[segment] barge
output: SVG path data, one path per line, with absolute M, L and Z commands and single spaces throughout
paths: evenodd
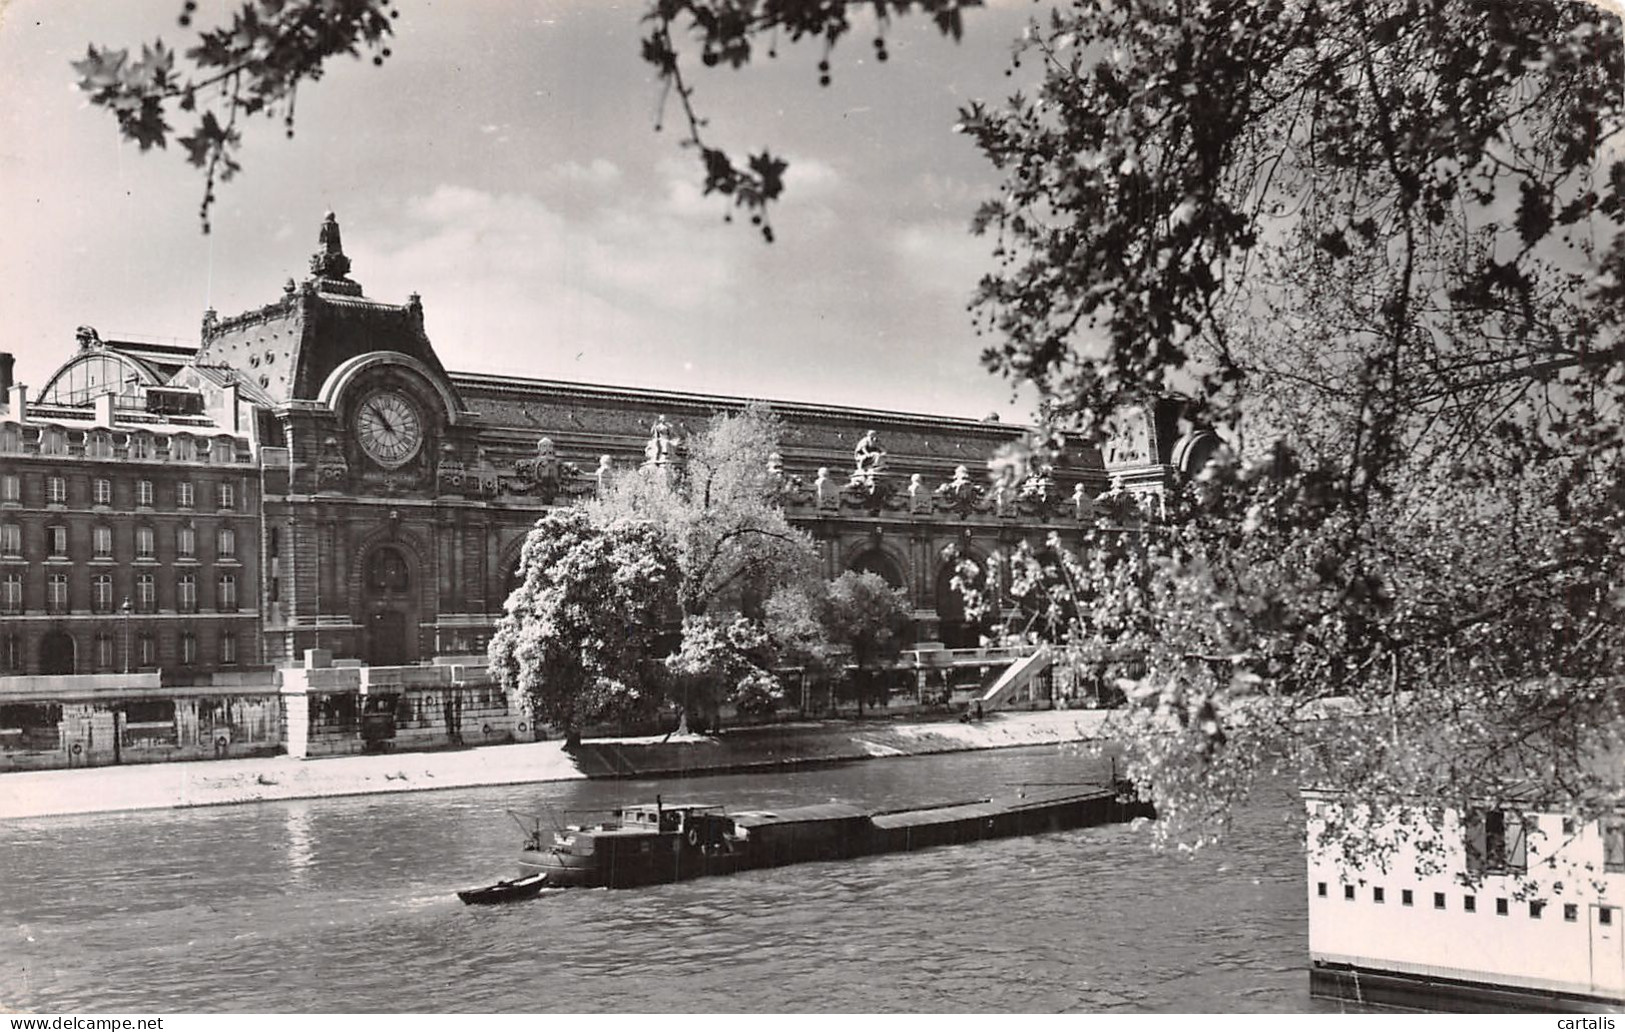
M 520 877 L 545 875 L 547 886 L 627 888 L 811 861 L 842 859 L 1123 822 L 1155 815 L 1150 803 L 1137 800 L 1122 782 L 1108 786 L 1053 788 L 918 809 L 876 812 L 837 802 L 777 810 L 730 811 L 716 804 L 668 804 L 661 801 L 618 809 L 602 824 L 562 827 L 546 842 L 538 822 L 530 831 L 519 858 Z

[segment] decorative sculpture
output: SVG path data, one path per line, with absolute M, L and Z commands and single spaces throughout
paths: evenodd
M 911 475 L 908 487 L 909 510 L 914 513 L 928 513 L 931 508 L 931 494 L 924 484 L 922 475 L 917 472 Z
M 864 480 L 871 480 L 877 475 L 883 472 L 886 466 L 887 452 L 880 446 L 877 434 L 871 429 L 858 441 L 854 448 L 855 471 L 852 479 L 854 483 Z
M 659 416 L 652 428 L 651 435 L 644 449 L 646 459 L 645 466 L 665 467 L 675 461 L 678 442 L 674 437 L 670 426 L 664 416 Z
M 814 485 L 814 500 L 819 509 L 836 509 L 839 505 L 839 494 L 827 467 L 820 467 Z
M 982 488 L 973 481 L 966 465 L 958 465 L 950 481 L 937 488 L 935 493 L 941 497 L 945 507 L 965 518 L 978 508 L 983 494 Z
M 1071 500 L 1074 512 L 1074 518 L 1080 522 L 1086 521 L 1092 518 L 1094 514 L 1094 504 L 1088 493 L 1084 484 L 1080 482 L 1075 487 Z

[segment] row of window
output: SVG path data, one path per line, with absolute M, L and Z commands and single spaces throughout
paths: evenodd
M 164 458 L 173 462 L 210 461 L 221 465 L 237 461 L 236 441 L 228 439 L 199 440 L 184 434 L 168 437 L 168 449 L 160 450 L 158 437 L 138 431 L 128 437 L 128 458 L 150 460 Z M 61 427 L 44 427 L 39 434 L 39 455 L 66 456 L 71 453 L 68 432 Z M 84 441 L 84 454 L 90 458 L 116 458 L 116 448 L 112 433 L 104 430 L 93 430 L 86 433 Z M 16 425 L 0 427 L 0 453 L 17 454 L 25 450 L 23 433 Z
M 53 474 L 45 478 L 47 504 L 66 505 L 69 499 L 68 478 L 62 475 Z M 176 508 L 191 509 L 198 507 L 196 486 L 190 479 L 174 482 L 173 504 Z M 214 485 L 214 508 L 233 512 L 238 506 L 238 493 L 235 485 L 229 482 L 221 482 Z M 22 484 L 19 474 L 6 474 L 0 477 L 0 502 L 22 503 Z M 113 506 L 113 482 L 111 478 L 98 477 L 91 480 L 91 502 L 98 506 Z M 136 481 L 135 494 L 135 506 L 149 508 L 156 505 L 155 483 L 148 478 Z
M 109 633 L 99 633 L 93 637 L 90 659 L 94 670 L 103 672 L 154 667 L 159 663 L 160 638 L 155 632 L 141 631 L 122 640 Z M 0 636 L 0 670 L 14 672 L 24 670 L 23 641 L 18 634 Z M 175 657 L 182 666 L 194 666 L 202 661 L 198 635 L 190 631 L 180 631 L 176 639 Z M 214 662 L 224 667 L 239 663 L 239 645 L 236 633 L 226 632 L 216 638 Z
M 1527 904 L 1527 914 L 1532 919 L 1541 919 L 1548 904 L 1542 900 L 1529 900 Z M 1467 913 L 1477 913 L 1477 896 L 1473 894 L 1462 894 L 1462 910 Z M 1577 922 L 1579 909 L 1577 904 L 1566 902 L 1563 906 L 1563 919 L 1568 922 Z M 1437 891 L 1432 893 L 1433 908 L 1437 910 L 1448 910 L 1447 892 Z M 1495 908 L 1497 916 L 1510 916 L 1511 903 L 1506 897 L 1496 897 Z M 1371 902 L 1383 905 L 1386 901 L 1385 887 L 1373 886 L 1371 890 Z M 1414 891 L 1410 889 L 1401 889 L 1401 906 L 1410 907 L 1415 905 Z M 1612 908 L 1604 906 L 1599 910 L 1599 924 L 1608 925 L 1612 923 Z M 1343 897 L 1345 901 L 1355 901 L 1357 897 L 1356 886 L 1346 883 L 1343 887 Z M 1317 882 L 1317 897 L 1327 898 L 1329 894 L 1328 883 Z
M 46 558 L 70 558 L 68 528 L 63 525 L 52 525 L 46 528 Z M 0 556 L 19 557 L 23 556 L 22 527 L 15 523 L 0 524 Z M 136 558 L 151 559 L 156 557 L 156 533 L 151 526 L 136 526 L 134 530 L 134 554 Z M 113 532 L 111 527 L 99 525 L 92 528 L 92 548 L 94 558 L 113 558 Z M 188 525 L 175 528 L 175 551 L 178 558 L 196 558 L 196 531 Z M 236 558 L 237 537 L 235 528 L 221 527 L 215 533 L 216 556 L 222 559 Z
M 46 612 L 64 614 L 73 610 L 68 574 L 51 572 L 46 579 Z M 22 573 L 9 572 L 0 577 L 0 613 L 19 614 L 24 611 Z M 134 579 L 134 596 L 127 599 L 134 612 L 151 613 L 157 610 L 156 576 L 151 573 L 137 573 Z M 111 613 L 123 603 L 116 603 L 112 574 L 97 574 L 91 578 L 91 611 L 98 613 Z M 198 613 L 198 578 L 193 573 L 176 576 L 176 611 L 183 613 Z M 219 611 L 237 611 L 239 607 L 237 577 L 231 573 L 218 576 L 216 584 L 215 609 Z

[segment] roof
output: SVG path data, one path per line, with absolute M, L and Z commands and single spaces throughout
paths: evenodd
M 484 393 L 513 393 L 543 395 L 566 394 L 572 397 L 645 404 L 658 403 L 708 410 L 741 408 L 752 402 L 762 402 L 780 414 L 803 414 L 829 418 L 895 423 L 916 422 L 963 431 L 978 432 L 1004 439 L 1015 439 L 1033 428 L 1023 424 L 932 414 L 873 409 L 814 402 L 697 393 L 655 388 L 622 386 L 482 373 L 452 371 L 448 374 L 459 392 L 474 398 Z

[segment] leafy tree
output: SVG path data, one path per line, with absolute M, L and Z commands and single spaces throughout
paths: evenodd
M 651 675 L 658 635 L 677 609 L 678 560 L 669 537 L 653 524 L 628 519 L 604 526 L 579 507 L 553 511 L 540 519 L 523 546 L 520 561 L 521 582 L 509 598 L 488 650 L 493 668 L 507 689 L 524 692 L 537 719 L 561 727 L 573 743 L 585 723 L 649 710 L 660 698 Z
M 871 690 L 876 670 L 900 652 L 904 633 L 910 622 L 910 608 L 904 591 L 892 588 L 876 573 L 847 571 L 826 586 L 816 602 L 817 619 L 829 644 L 847 651 L 857 669 L 856 695 L 859 715 L 863 712 L 864 695 Z
M 617 477 L 605 497 L 588 503 L 587 509 L 599 522 L 613 523 L 626 519 L 654 521 L 670 536 L 682 571 L 678 599 L 684 616 L 737 612 L 746 597 L 765 598 L 780 586 L 809 575 L 817 557 L 807 533 L 790 526 L 776 500 L 777 484 L 770 470 L 770 458 L 777 452 L 780 429 L 777 419 L 765 406 L 753 405 L 738 414 L 720 414 L 682 447 L 683 462 L 662 466 L 650 464 Z
M 772 649 L 763 623 L 741 616 L 728 620 L 702 614 L 685 617 L 679 651 L 666 658 L 666 665 L 679 682 L 674 695 L 681 695 L 683 718 L 680 730 L 686 733 L 689 711 L 703 712 L 713 725 L 724 698 L 744 714 L 771 714 L 783 697 L 783 689 L 769 667 Z

